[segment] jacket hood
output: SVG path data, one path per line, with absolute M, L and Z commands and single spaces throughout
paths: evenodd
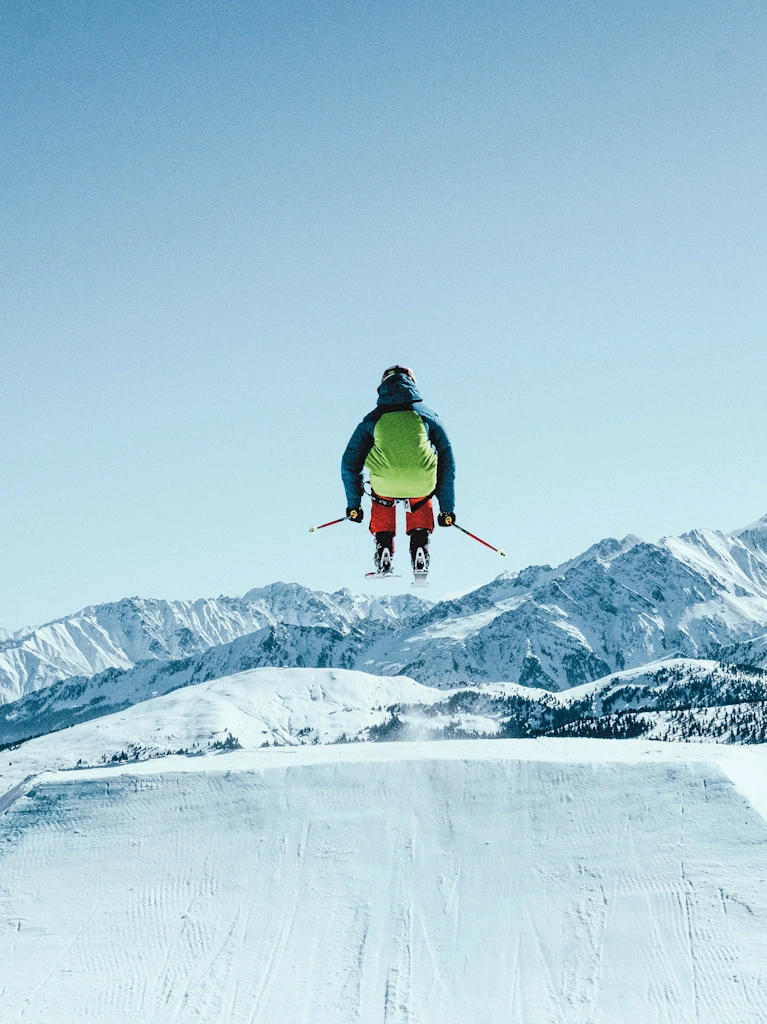
M 378 388 L 378 396 L 377 405 L 402 405 L 423 401 L 416 385 L 410 378 L 403 374 L 398 373 L 386 379 Z

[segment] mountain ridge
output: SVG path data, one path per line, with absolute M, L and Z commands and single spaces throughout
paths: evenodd
M 8 634 L 0 643 L 0 705 L 67 678 L 91 677 L 109 669 L 128 669 L 145 660 L 169 660 L 191 656 L 272 625 L 327 625 L 345 631 L 364 620 L 374 622 L 403 621 L 418 617 L 431 604 L 409 594 L 373 597 L 352 594 L 347 588 L 331 594 L 313 591 L 298 584 L 273 583 L 265 587 L 252 589 L 242 596 L 179 601 L 134 597 L 99 605 L 91 605 L 25 633 Z
M 669 657 L 740 659 L 758 667 L 767 661 L 767 515 L 750 526 L 731 533 L 699 529 L 652 544 L 630 535 L 621 540 L 606 538 L 556 568 L 545 564 L 503 574 L 459 598 L 431 604 L 410 595 L 369 598 L 343 590 L 330 595 L 295 584 L 278 583 L 248 591 L 243 597 L 177 602 L 135 598 L 88 608 L 36 630 L 31 635 L 0 642 L 0 701 L 13 704 L 28 694 L 69 679 L 76 688 L 106 672 L 130 671 L 137 665 L 200 659 L 205 671 L 280 665 L 353 668 L 382 675 L 405 675 L 435 687 L 509 681 L 553 691 L 565 690 L 611 674 Z M 140 670 L 142 680 L 156 670 Z

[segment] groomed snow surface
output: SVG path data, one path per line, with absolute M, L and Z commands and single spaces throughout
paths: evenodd
M 626 741 L 503 740 L 298 747 L 167 758 L 109 768 L 42 773 L 0 799 L 0 1017 L 4 1024 L 190 1022 L 304 1024 L 507 1024 L 748 1024 L 767 1020 L 767 751 Z

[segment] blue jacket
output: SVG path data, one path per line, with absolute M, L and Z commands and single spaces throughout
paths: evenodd
M 455 511 L 455 497 L 454 490 L 455 468 L 453 452 L 445 430 L 437 415 L 422 404 L 422 399 L 415 383 L 405 375 L 397 374 L 388 378 L 379 386 L 377 406 L 363 419 L 354 432 L 342 458 L 341 471 L 348 507 L 358 507 L 363 493 L 363 467 L 374 446 L 376 438 L 376 423 L 388 413 L 414 410 L 421 419 L 429 442 L 437 456 L 436 488 L 435 493 L 442 511 Z M 386 497 L 401 497 L 395 494 Z

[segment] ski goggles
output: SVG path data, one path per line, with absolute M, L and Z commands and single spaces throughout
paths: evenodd
M 414 384 L 417 383 L 415 375 L 410 368 L 395 365 L 384 371 L 381 380 L 381 384 L 385 381 L 396 374 L 404 374 L 412 380 Z

